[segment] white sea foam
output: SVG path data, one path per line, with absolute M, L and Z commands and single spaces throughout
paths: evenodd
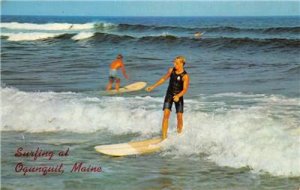
M 63 30 L 84 30 L 93 29 L 94 27 L 94 23 L 77 24 L 65 23 L 55 23 L 41 24 L 25 23 L 11 22 L 9 23 L 1 23 L 1 28 L 3 28 L 15 30 L 48 30 L 52 31 Z
M 162 156 L 197 158 L 203 154 L 210 160 L 221 166 L 239 167 L 249 167 L 255 172 L 267 172 L 272 175 L 295 176 L 300 176 L 300 134 L 298 113 L 299 109 L 299 98 L 289 98 L 281 96 L 265 96 L 254 96 L 263 100 L 252 106 L 247 105 L 232 109 L 216 110 L 211 110 L 207 112 L 199 111 L 199 107 L 206 107 L 210 102 L 197 102 L 198 100 L 187 100 L 184 119 L 184 133 L 172 139 L 165 144 L 167 151 L 161 152 Z M 115 134 L 138 133 L 145 135 L 159 133 L 162 115 L 161 106 L 163 98 L 141 97 L 88 97 L 79 93 L 29 92 L 24 92 L 11 88 L 1 88 L 2 100 L 1 110 L 2 116 L 1 131 L 25 131 L 29 132 L 64 131 L 83 133 L 92 133 L 98 130 L 107 130 Z M 169 134 L 175 134 L 176 121 L 173 113 L 170 122 Z M 278 108 L 286 113 L 283 117 L 278 115 Z
M 155 130 L 159 132 L 158 124 L 161 122 L 157 120 L 161 114 L 161 110 L 156 110 L 150 113 L 143 107 L 144 101 L 134 99 L 125 101 L 123 98 L 116 98 L 112 99 L 108 97 L 96 98 L 83 97 L 74 93 L 56 93 L 52 92 L 34 93 L 24 92 L 11 88 L 2 88 L 1 92 L 2 96 L 2 104 L 1 108 L 2 118 L 1 129 L 4 131 L 10 130 L 34 132 L 61 131 L 69 131 L 81 133 L 90 133 L 99 130 L 107 129 L 116 134 L 137 132 L 146 133 L 151 133 Z
M 80 32 L 80 33 L 72 37 L 73 40 L 82 40 L 90 38 L 95 34 L 92 32 Z
M 217 110 L 211 113 L 197 112 L 192 111 L 185 116 L 185 129 L 183 134 L 167 143 L 170 151 L 162 154 L 177 156 L 182 156 L 195 157 L 200 154 L 208 155 L 208 159 L 222 166 L 227 166 L 239 168 L 242 167 L 248 167 L 257 172 L 266 172 L 278 176 L 282 175 L 287 176 L 300 176 L 300 136 L 299 113 L 300 109 L 299 104 L 299 98 L 287 98 L 283 96 L 268 95 L 244 95 L 237 93 L 232 96 L 236 98 L 238 97 L 245 99 L 252 97 L 256 100 L 260 98 L 259 103 L 255 105 L 236 109 L 225 109 L 220 112 Z M 224 96 L 228 97 L 228 93 Z M 196 108 L 196 105 L 191 106 Z
M 6 36 L 8 41 L 31 41 L 42 40 L 57 37 L 63 34 L 64 33 L 42 33 L 35 32 L 31 33 L 4 33 L 0 35 L 2 36 Z
M 163 32 L 161 33 L 153 34 L 141 36 L 142 37 L 179 37 L 177 35 L 169 33 L 170 32 Z
M 28 23 L 8 22 L 10 23 L 1 23 L 0 28 L 2 28 L 12 30 L 34 30 L 53 31 L 61 31 L 59 30 L 67 31 L 71 30 L 70 31 L 74 30 L 78 31 L 82 30 L 87 31 L 85 30 L 100 29 L 104 30 L 106 29 L 110 29 L 116 27 L 116 25 L 111 23 L 104 22 L 96 23 L 84 23 L 80 24 L 76 23 L 46 23 L 44 24 Z

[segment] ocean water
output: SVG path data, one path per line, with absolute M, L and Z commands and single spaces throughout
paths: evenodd
M 2 189 L 194 189 L 300 189 L 300 129 L 299 125 L 300 105 L 300 62 L 299 58 L 300 42 L 300 17 L 68 17 L 2 16 L 1 29 L 1 179 Z M 113 158 L 96 153 L 93 147 L 102 144 L 112 144 L 151 138 L 160 135 L 162 114 L 162 103 L 167 86 L 167 82 L 150 93 L 143 91 L 107 97 L 103 92 L 108 80 L 109 65 L 119 52 L 123 54 L 129 80 L 121 76 L 121 84 L 125 85 L 138 81 L 145 81 L 150 84 L 154 83 L 172 67 L 172 60 L 180 54 L 187 58 L 186 69 L 191 78 L 189 91 L 185 96 L 184 131 L 182 135 L 176 136 L 176 117 L 173 112 L 170 119 L 169 134 L 170 138 L 161 152 L 147 155 Z M 16 165 L 20 162 L 27 166 L 49 166 L 64 165 L 64 173 L 51 173 L 44 175 L 40 172 L 16 172 Z M 21 157 L 14 156 L 20 146 L 27 151 L 45 150 L 55 152 L 54 158 L 25 156 Z M 102 172 L 71 172 L 73 165 L 78 162 L 101 167 Z M 68 150 L 68 156 L 58 156 L 58 151 Z M 200 39 L 194 37 L 194 32 L 204 32 Z

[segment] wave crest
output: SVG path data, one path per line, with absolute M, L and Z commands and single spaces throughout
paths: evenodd
M 82 24 L 64 23 L 48 23 L 44 24 L 26 23 L 11 22 L 9 23 L 1 23 L 1 28 L 3 28 L 13 30 L 36 30 L 53 31 L 57 31 L 64 30 L 62 31 L 71 30 L 83 30 L 102 29 L 108 29 L 113 27 L 114 25 L 115 24 L 107 23 L 86 23 Z
M 1 36 L 3 36 L 7 37 L 7 40 L 10 41 L 30 41 L 43 40 L 52 38 L 59 37 L 65 34 L 61 33 L 43 33 L 35 32 L 33 33 L 2 33 Z

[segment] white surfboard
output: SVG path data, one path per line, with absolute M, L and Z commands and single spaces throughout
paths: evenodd
M 139 141 L 126 143 L 107 145 L 102 145 L 96 146 L 94 147 L 97 152 L 107 155 L 112 156 L 120 156 L 137 155 L 150 153 L 155 152 L 160 150 L 161 146 L 162 139 L 160 138 L 156 138 L 152 139 L 142 141 Z
M 137 91 L 142 89 L 146 87 L 147 83 L 145 82 L 136 82 L 134 83 L 133 83 L 129 85 L 119 88 L 119 90 L 118 91 L 114 89 L 113 90 L 105 91 L 109 94 L 115 94 L 129 92 Z

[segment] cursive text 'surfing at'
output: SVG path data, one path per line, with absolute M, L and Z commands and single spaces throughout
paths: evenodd
M 32 157 L 35 162 L 39 157 L 44 157 L 48 159 L 49 160 L 51 160 L 54 155 L 54 151 L 47 151 L 43 150 L 38 147 L 37 148 L 35 151 L 27 151 L 22 148 L 24 147 L 20 147 L 16 150 L 15 157 Z

